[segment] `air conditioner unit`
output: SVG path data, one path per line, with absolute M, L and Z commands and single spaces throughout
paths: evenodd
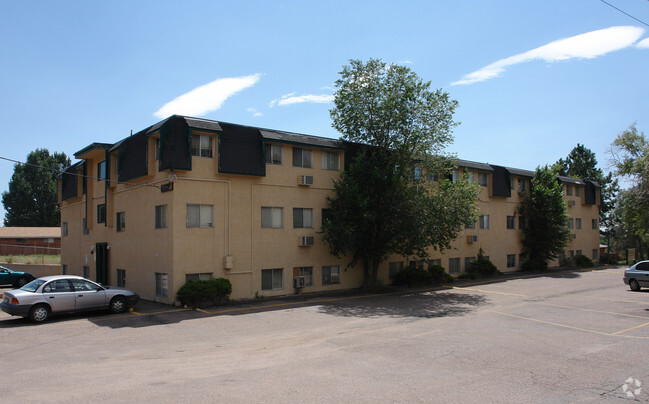
M 314 237 L 312 236 L 302 236 L 300 239 L 300 246 L 305 246 L 303 247 L 309 246 L 313 246 L 314 244 Z
M 294 288 L 298 289 L 300 288 L 304 288 L 306 283 L 306 280 L 304 276 L 295 276 L 294 279 Z
M 310 186 L 313 185 L 313 176 L 305 175 L 302 175 L 298 176 L 298 185 L 306 186 Z
M 478 236 L 476 235 L 468 235 L 467 238 L 467 242 L 469 243 L 473 243 L 478 241 Z
M 574 200 L 569 200 L 568 202 L 568 206 L 571 207 L 576 205 L 576 201 Z

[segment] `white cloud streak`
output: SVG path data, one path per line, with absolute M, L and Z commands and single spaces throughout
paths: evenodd
M 247 108 L 246 111 L 254 115 L 252 116 L 254 117 L 258 117 L 263 116 L 263 113 L 259 112 L 257 109 L 253 108 Z
M 228 98 L 245 89 L 254 85 L 260 80 L 261 74 L 254 74 L 246 76 L 229 78 L 221 78 L 204 85 L 198 87 L 186 93 L 179 96 L 166 104 L 155 112 L 154 116 L 161 118 L 165 118 L 174 114 L 193 116 L 198 117 L 219 109 Z
M 334 97 L 333 95 L 322 94 L 320 95 L 300 95 L 298 96 L 293 93 L 288 94 L 284 95 L 278 99 L 274 99 L 269 103 L 269 107 L 273 107 L 276 105 L 283 106 L 302 103 L 329 103 L 333 101 Z
M 465 75 L 459 80 L 450 85 L 466 85 L 491 79 L 500 76 L 505 72 L 507 67 L 535 60 L 542 60 L 548 63 L 572 59 L 591 59 L 631 46 L 641 37 L 644 32 L 642 28 L 630 26 L 618 26 L 594 31 L 555 41 L 529 51 L 496 61 L 474 72 Z M 644 43 L 648 40 L 644 40 L 637 45 L 643 44 L 649 47 L 649 43 Z
M 636 47 L 640 49 L 649 49 L 649 38 L 647 38 L 637 43 Z

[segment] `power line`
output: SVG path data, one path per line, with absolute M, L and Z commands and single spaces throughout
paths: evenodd
M 631 18 L 648 27 L 649 27 L 649 24 L 648 24 L 641 20 L 622 10 L 618 8 L 604 0 L 600 0 L 600 1 L 609 6 L 622 13 Z
M 135 187 L 147 186 L 155 188 L 161 191 L 161 187 L 151 184 L 138 184 L 113 180 L 85 175 L 76 173 L 68 172 L 59 169 L 20 161 L 0 156 L 1 160 L 9 161 L 17 164 L 29 166 L 43 169 L 48 170 L 54 173 L 59 174 L 63 174 L 75 176 L 89 179 L 102 180 L 119 184 L 137 186 Z

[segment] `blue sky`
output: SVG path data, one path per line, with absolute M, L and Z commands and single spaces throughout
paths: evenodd
M 115 142 L 174 113 L 230 122 L 335 138 L 340 136 L 331 127 L 329 112 L 334 81 L 349 59 L 380 58 L 387 62 L 406 64 L 433 87 L 445 89 L 460 103 L 455 118 L 461 122 L 449 151 L 464 159 L 528 169 L 564 158 L 578 142 L 595 151 L 602 169 L 608 170 L 607 148 L 617 135 L 635 121 L 639 130 L 648 132 L 649 28 L 597 0 L 491 1 L 237 1 L 18 1 L 0 0 L 0 55 L 0 115 L 2 122 L 0 156 L 23 161 L 30 151 L 41 147 L 71 155 L 93 142 Z M 644 22 L 649 22 L 649 0 L 607 0 L 612 4 Z M 14 164 L 0 160 L 0 192 L 7 190 Z

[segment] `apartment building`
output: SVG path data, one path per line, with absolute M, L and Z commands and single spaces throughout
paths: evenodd
M 172 116 L 115 144 L 93 143 L 74 154 L 80 161 L 68 168 L 59 180 L 59 198 L 61 206 L 62 266 L 65 273 L 81 275 L 100 282 L 134 289 L 145 299 L 173 304 L 176 290 L 190 279 L 229 278 L 233 287 L 232 299 L 295 293 L 295 278 L 299 279 L 302 293 L 353 288 L 362 285 L 362 269 L 346 267 L 349 261 L 332 256 L 319 233 L 327 207 L 326 196 L 333 196 L 333 179 L 337 178 L 351 158 L 353 145 L 338 140 L 180 116 Z M 452 275 L 460 275 L 482 250 L 501 271 L 516 270 L 520 264 L 521 234 L 516 208 L 520 201 L 518 191 L 527 188 L 533 172 L 460 160 L 454 176 L 456 181 L 464 170 L 483 187 L 479 196 L 480 220 L 462 231 L 451 249 L 442 254 L 432 251 L 432 263 L 442 264 Z M 599 244 L 598 208 L 599 192 L 597 183 L 561 177 L 574 231 L 567 255 L 585 254 L 596 258 Z M 415 257 L 392 257 L 380 267 L 380 279 L 387 284 L 396 271 L 414 261 Z

